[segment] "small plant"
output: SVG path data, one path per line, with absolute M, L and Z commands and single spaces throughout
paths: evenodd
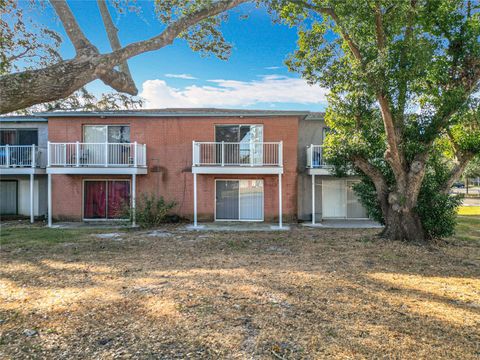
M 177 205 L 175 201 L 168 202 L 161 196 L 159 197 L 153 194 L 141 194 L 137 200 L 135 212 L 136 218 L 136 223 L 143 228 L 149 228 L 156 227 L 162 224 L 169 222 L 171 210 Z M 132 220 L 133 215 L 133 209 L 129 206 L 124 206 L 124 214 Z

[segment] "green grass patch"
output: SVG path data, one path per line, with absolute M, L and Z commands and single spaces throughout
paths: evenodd
M 455 237 L 462 240 L 467 240 L 480 241 L 480 216 L 459 216 L 457 225 Z
M 78 242 L 92 234 L 109 232 L 109 229 L 96 229 L 94 230 L 85 228 L 73 229 L 65 229 L 26 227 L 13 227 L 9 228 L 4 228 L 0 229 L 0 246 L 13 245 L 16 247 L 38 247 L 70 242 Z

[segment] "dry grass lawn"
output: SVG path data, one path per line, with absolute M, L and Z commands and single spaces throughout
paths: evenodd
M 77 229 L 68 230 L 7 226 L 1 228 L 0 303 L 0 358 L 97 359 L 129 358 L 150 359 L 162 358 L 297 359 L 480 359 L 480 217 L 460 217 L 459 235 L 444 243 L 429 247 L 387 242 L 376 237 L 378 230 L 330 230 L 295 228 L 288 232 L 244 233 L 197 233 L 184 231 L 182 227 L 168 227 L 150 237 L 146 231 L 122 232 L 115 238 L 99 238 L 96 233 L 113 231 Z

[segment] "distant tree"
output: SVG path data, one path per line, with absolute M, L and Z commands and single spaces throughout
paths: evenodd
M 467 178 L 480 178 L 480 156 L 476 158 L 469 163 L 465 170 L 464 176 Z
M 223 13 L 247 0 L 199 0 L 193 1 L 177 0 L 155 1 L 155 14 L 164 27 L 160 34 L 149 39 L 122 46 L 117 35 L 118 31 L 113 22 L 105 0 L 97 0 L 104 27 L 109 39 L 112 51 L 102 55 L 85 35 L 77 22 L 73 13 L 65 0 L 51 0 L 50 4 L 54 9 L 76 51 L 75 58 L 65 60 L 59 55 L 58 48 L 62 41 L 58 33 L 41 24 L 36 23 L 26 16 L 24 8 L 20 7 L 18 0 L 2 0 L 0 4 L 0 68 L 0 114 L 22 110 L 34 105 L 55 102 L 57 108 L 64 104 L 58 101 L 73 95 L 70 100 L 83 104 L 85 92 L 84 86 L 94 80 L 99 79 L 118 92 L 136 96 L 138 92 L 129 70 L 127 60 L 145 52 L 158 50 L 169 45 L 177 38 L 184 38 L 193 50 L 206 54 L 211 53 L 221 58 L 227 58 L 232 47 L 224 39 L 219 27 L 226 17 Z M 117 11 L 134 11 L 140 9 L 137 3 L 130 4 L 129 0 L 111 0 Z M 113 104 L 121 104 L 125 99 L 130 106 L 139 100 L 106 93 L 102 100 L 115 100 Z M 30 0 L 28 4 L 41 10 L 49 4 Z
M 357 190 L 372 215 L 385 224 L 384 236 L 390 239 L 421 241 L 451 234 L 455 224 L 455 211 L 458 200 L 447 195 L 451 186 L 461 175 L 470 160 L 480 152 L 480 117 L 478 96 L 480 73 L 480 10 L 478 1 L 452 0 L 271 0 L 269 4 L 272 12 L 276 12 L 281 20 L 300 27 L 297 51 L 286 61 L 291 69 L 299 72 L 311 83 L 317 83 L 331 90 L 325 119 L 332 130 L 327 139 L 325 153 L 329 161 L 335 165 L 337 175 L 355 171 L 365 179 Z M 450 166 L 444 153 L 450 151 L 455 157 L 454 165 Z

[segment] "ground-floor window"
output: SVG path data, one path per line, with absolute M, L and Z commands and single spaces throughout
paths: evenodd
M 0 215 L 14 215 L 18 214 L 18 180 L 0 180 Z
M 130 182 L 127 180 L 86 180 L 84 183 L 84 219 L 117 219 L 122 217 L 122 210 L 124 206 L 130 206 Z
M 264 217 L 264 185 L 262 180 L 215 180 L 215 220 L 229 220 L 233 221 L 237 220 L 248 221 L 263 221 Z
M 368 218 L 366 210 L 362 205 L 353 190 L 353 186 L 356 181 L 354 180 L 322 180 L 322 218 L 338 218 L 361 219 Z

